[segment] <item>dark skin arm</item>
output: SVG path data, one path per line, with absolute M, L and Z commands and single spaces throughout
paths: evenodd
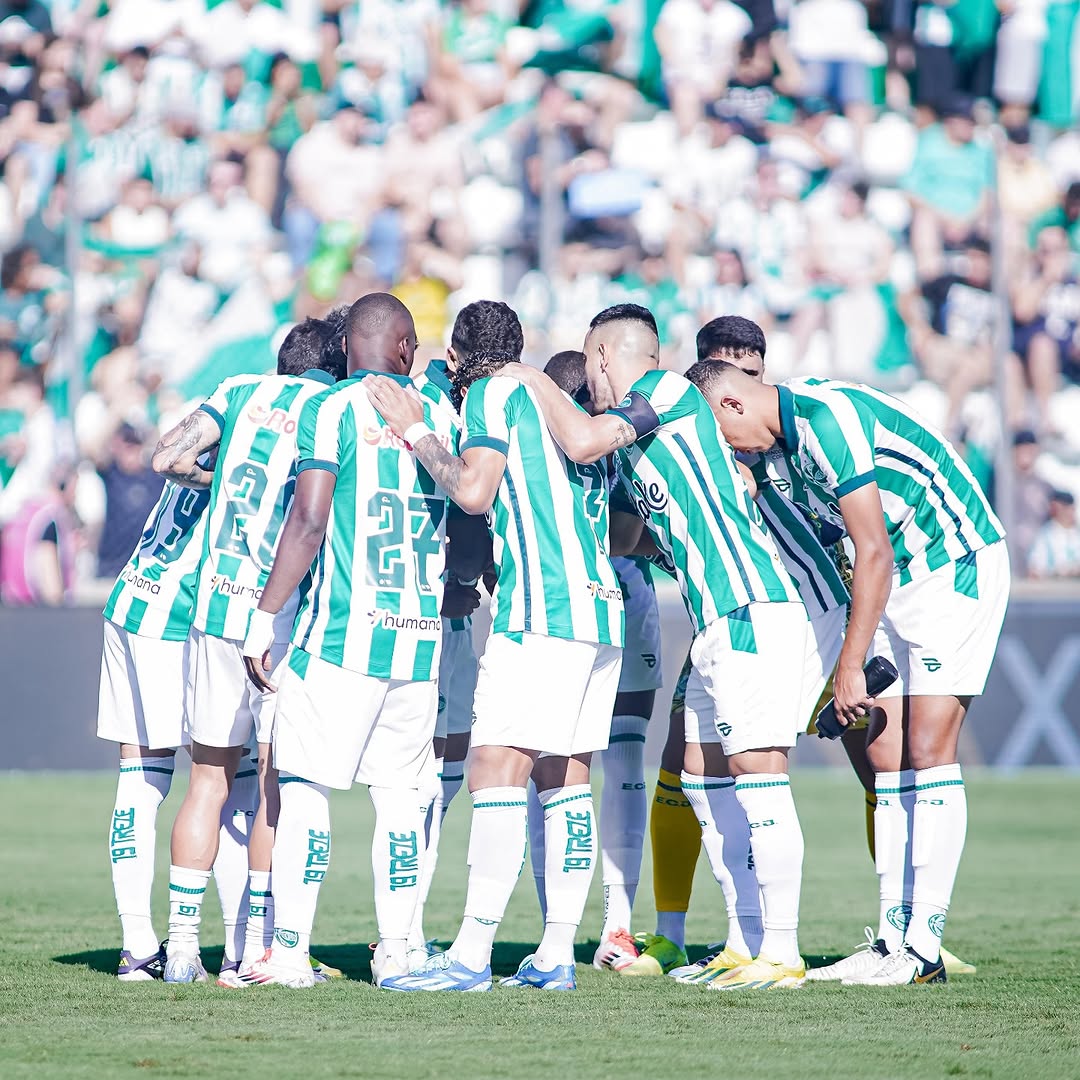
M 336 475 L 323 469 L 307 469 L 297 475 L 293 502 L 281 536 L 275 560 L 258 605 L 260 611 L 276 614 L 287 602 L 310 569 L 323 543 L 336 483 Z M 275 690 L 265 676 L 270 668 L 270 655 L 267 651 L 262 658 L 245 657 L 245 666 L 250 679 L 260 691 Z
M 212 415 L 201 409 L 196 409 L 160 438 L 152 457 L 152 466 L 157 473 L 186 487 L 203 490 L 208 489 L 213 481 L 213 471 L 202 468 L 198 463 L 198 458 L 206 451 L 218 445 L 222 432 Z

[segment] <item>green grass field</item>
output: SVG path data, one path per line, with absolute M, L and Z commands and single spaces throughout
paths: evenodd
M 972 828 L 945 940 L 955 951 L 980 965 L 978 975 L 935 987 L 880 990 L 814 985 L 795 991 L 741 995 L 708 992 L 662 979 L 626 980 L 588 968 L 593 944 L 580 942 L 580 990 L 572 995 L 513 992 L 455 996 L 381 994 L 368 983 L 367 944 L 374 936 L 367 837 L 371 816 L 365 792 L 334 796 L 334 862 L 322 896 L 314 941 L 319 956 L 344 968 L 350 978 L 303 993 L 278 988 L 229 992 L 210 985 L 118 984 L 113 975 L 120 942 L 103 846 L 114 778 L 101 774 L 9 774 L 0 776 L 0 1078 L 160 1076 L 391 1077 L 644 1077 L 704 1076 L 821 1078 L 1080 1077 L 1080 784 L 1056 773 L 1003 779 L 976 776 L 969 784 Z M 794 781 L 807 840 L 802 946 L 811 958 L 847 952 L 876 913 L 876 881 L 864 847 L 861 795 L 847 775 L 801 773 Z M 460 797 L 450 811 L 427 929 L 444 941 L 454 934 L 464 900 L 469 799 Z M 507 974 L 538 939 L 539 917 L 531 879 L 525 874 L 501 929 L 495 972 Z M 720 894 L 701 860 L 688 930 L 699 951 L 724 930 Z M 216 898 L 208 900 L 204 917 L 204 957 L 209 968 L 220 959 L 221 930 Z M 167 845 L 162 843 L 156 892 L 159 932 L 165 932 Z M 636 929 L 652 929 L 650 870 L 645 866 Z M 582 936 L 595 938 L 599 925 L 599 886 L 596 882 Z M 163 841 L 182 792 L 180 777 L 162 815 L 159 841 Z

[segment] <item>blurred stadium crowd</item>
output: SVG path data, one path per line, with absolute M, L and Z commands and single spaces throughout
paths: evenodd
M 3 603 L 64 602 L 95 579 L 112 579 L 126 559 L 160 487 L 146 460 L 161 426 L 233 372 L 268 369 L 287 326 L 376 288 L 391 288 L 414 312 L 424 357 L 440 354 L 457 308 L 478 297 L 505 297 L 520 312 L 533 362 L 579 343 L 591 314 L 620 300 L 644 303 L 656 313 L 667 365 L 681 370 L 692 360 L 696 327 L 719 313 L 748 315 L 767 329 L 771 379 L 810 373 L 863 380 L 904 396 L 960 442 L 989 490 L 1000 443 L 1014 447 L 1014 549 L 1029 576 L 1080 576 L 1080 538 L 1073 501 L 1080 478 L 1080 0 L 292 0 L 0 0 L 0 575 Z M 991 240 L 998 242 L 1009 311 L 995 301 Z M 1007 336 L 1006 365 L 996 365 L 994 343 Z M 1006 405 L 1003 428 L 995 401 L 998 383 Z

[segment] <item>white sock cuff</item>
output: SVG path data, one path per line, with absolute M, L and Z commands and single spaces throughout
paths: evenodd
M 253 895 L 269 895 L 271 890 L 271 872 L 251 870 L 249 873 L 249 889 Z
M 523 808 L 527 807 L 526 795 L 527 789 L 523 787 L 492 787 L 478 790 L 472 793 L 474 811 L 487 810 L 494 810 L 519 807 Z
M 639 758 L 643 757 L 648 719 L 630 715 L 618 715 L 613 717 L 610 732 L 609 743 L 603 754 L 609 756 Z
M 789 774 L 784 773 L 777 774 L 745 774 L 735 779 L 736 793 L 761 789 L 790 788 Z
M 204 893 L 213 871 L 184 867 L 171 864 L 169 870 L 170 889 L 174 887 L 178 890 L 193 889 Z
M 175 769 L 175 759 L 173 755 L 166 756 L 131 758 L 121 758 L 119 762 L 119 770 L 124 773 L 143 772 L 161 773 L 165 772 L 172 774 Z
M 689 801 L 707 799 L 709 793 L 726 790 L 734 790 L 736 782 L 734 778 L 697 775 L 683 771 L 680 776 L 680 782 L 684 794 Z
M 935 788 L 964 786 L 960 763 L 951 763 L 915 771 L 913 775 L 916 791 L 920 792 Z
M 538 792 L 538 798 L 546 813 L 551 810 L 563 805 L 592 799 L 592 793 L 591 786 L 587 784 L 570 785 Z

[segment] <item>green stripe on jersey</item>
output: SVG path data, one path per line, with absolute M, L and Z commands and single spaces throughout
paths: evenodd
M 696 633 L 734 610 L 756 602 L 798 602 L 797 588 L 778 554 L 738 469 L 730 446 L 723 440 L 712 412 L 699 391 L 683 377 L 669 371 L 652 370 L 633 383 L 627 399 L 615 412 L 642 400 L 655 415 L 655 427 L 619 453 L 623 484 L 661 552 L 674 564 L 676 579 Z
M 464 405 L 462 446 L 505 447 L 506 464 L 490 517 L 498 579 L 492 602 L 492 633 L 528 633 L 622 646 L 625 631 L 622 592 L 607 552 L 608 498 L 606 471 L 602 464 L 578 465 L 568 460 L 551 437 L 533 393 L 516 380 L 496 376 L 478 381 L 469 388 Z
M 209 492 L 185 488 L 170 481 L 166 483 L 158 502 L 148 517 L 139 541 L 130 559 L 118 577 L 103 611 L 106 618 L 130 633 L 163 640 L 183 641 L 187 638 L 192 622 L 195 590 L 206 525 L 206 512 L 210 499 Z
M 437 679 L 442 633 L 441 606 L 446 512 L 446 495 L 375 412 L 361 383 L 367 372 L 360 372 L 308 402 L 302 413 L 297 444 L 300 463 L 327 462 L 337 470 L 337 479 L 324 541 L 314 567 L 313 584 L 297 616 L 293 637 L 296 647 L 337 666 L 380 678 L 425 681 Z M 454 449 L 458 433 L 448 412 L 425 403 L 425 420 L 446 448 Z

